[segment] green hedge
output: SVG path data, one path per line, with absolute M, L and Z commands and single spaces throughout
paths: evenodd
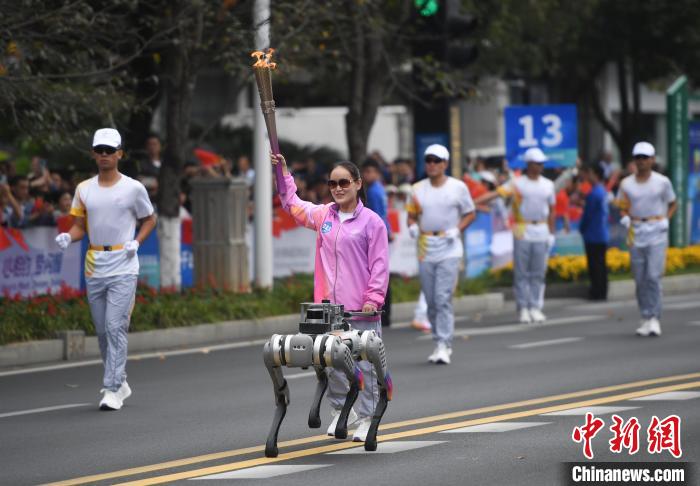
M 136 302 L 131 322 L 131 331 L 141 331 L 249 318 L 259 318 L 299 312 L 299 303 L 313 300 L 313 276 L 304 274 L 276 280 L 272 291 L 256 290 L 245 295 L 211 289 L 187 289 L 181 293 L 157 292 L 150 288 L 140 286 L 137 291 Z M 85 294 L 64 287 L 58 294 L 38 296 L 30 299 L 0 298 L 0 344 L 31 340 L 52 338 L 59 330 L 83 330 L 89 335 L 95 335 Z M 418 279 L 393 276 L 392 281 L 392 298 L 394 303 L 417 300 L 420 289 Z M 457 290 L 457 295 L 482 293 L 494 284 L 493 279 L 488 276 L 476 279 L 463 280 Z

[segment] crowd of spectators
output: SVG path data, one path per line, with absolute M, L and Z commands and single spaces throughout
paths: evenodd
M 72 199 L 77 183 L 93 174 L 78 174 L 49 169 L 46 159 L 34 155 L 27 174 L 16 174 L 12 161 L 3 161 L 0 165 L 0 225 L 15 228 L 56 225 L 64 218 L 69 218 Z M 188 217 L 191 212 L 191 180 L 196 177 L 243 177 L 250 190 L 249 216 L 253 214 L 253 194 L 255 173 L 248 155 L 240 155 L 234 161 L 203 149 L 195 149 L 185 164 L 180 187 L 181 217 Z M 546 175 L 555 181 L 557 192 L 556 212 L 558 229 L 569 230 L 580 218 L 584 199 L 590 188 L 589 184 L 579 181 L 578 172 L 582 165 L 579 159 L 575 168 L 551 170 Z M 402 209 L 411 193 L 411 184 L 416 181 L 416 166 L 413 160 L 400 158 L 389 162 L 376 150 L 366 157 L 377 162 L 388 199 L 388 208 Z M 155 207 L 158 201 L 158 179 L 162 164 L 162 143 L 156 135 L 150 135 L 143 149 L 130 154 L 128 164 L 124 164 L 122 171 L 144 183 Z M 465 160 L 463 179 L 474 198 L 497 187 L 511 178 L 513 174 L 504 158 L 477 158 Z M 319 204 L 331 202 L 332 198 L 326 182 L 331 167 L 318 163 L 314 158 L 308 158 L 288 162 L 301 198 Z M 622 165 L 613 161 L 610 152 L 601 153 L 598 164 L 604 169 L 606 187 L 612 201 L 622 178 L 636 170 L 633 161 Z M 501 201 L 477 209 L 497 213 L 507 227 L 507 209 Z

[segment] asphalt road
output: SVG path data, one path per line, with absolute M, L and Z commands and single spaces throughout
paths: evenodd
M 328 406 L 322 408 L 323 429 L 309 430 L 306 423 L 315 380 L 309 371 L 285 369 L 291 388 L 291 403 L 280 433 L 280 456 L 274 460 L 264 458 L 263 446 L 273 416 L 274 402 L 271 383 L 262 362 L 261 342 L 239 343 L 222 349 L 206 348 L 180 354 L 129 359 L 129 381 L 134 393 L 119 412 L 98 411 L 101 366 L 96 364 L 35 370 L 0 370 L 0 484 L 13 486 L 75 480 L 61 484 L 153 484 L 202 480 L 204 485 L 243 484 L 303 485 L 330 482 L 335 485 L 375 484 L 398 485 L 536 485 L 565 484 L 563 474 L 565 462 L 696 462 L 700 454 L 700 301 L 695 294 L 666 297 L 662 337 L 640 338 L 634 335 L 638 318 L 634 301 L 628 300 L 600 304 L 570 299 L 551 300 L 546 307 L 547 325 L 516 325 L 514 308 L 499 314 L 459 316 L 451 366 L 431 365 L 425 360 L 433 348 L 429 337 L 407 327 L 392 327 L 384 332 L 395 390 L 380 431 L 378 452 L 366 453 L 360 445 L 323 436 L 328 422 Z M 662 420 L 675 414 L 681 419 L 679 441 L 683 455 L 676 460 L 667 449 L 651 455 L 648 450 L 647 430 L 654 416 Z M 640 421 L 639 452 L 614 454 L 609 450 L 613 414 Z M 606 424 L 592 441 L 594 460 L 584 459 L 582 444 L 572 440 L 572 430 L 584 424 L 586 410 Z

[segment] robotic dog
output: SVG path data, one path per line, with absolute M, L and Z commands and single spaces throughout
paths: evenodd
M 335 430 L 335 438 L 342 439 L 347 438 L 347 422 L 350 411 L 364 385 L 364 377 L 355 362 L 365 360 L 373 364 L 376 371 L 379 390 L 379 398 L 365 442 L 365 451 L 375 451 L 377 447 L 376 435 L 380 421 L 392 396 L 393 386 L 388 370 L 384 344 L 374 331 L 363 331 L 353 330 L 345 318 L 354 317 L 373 317 L 378 313 L 344 312 L 344 305 L 336 305 L 324 300 L 321 304 L 313 303 L 302 303 L 299 333 L 292 335 L 273 335 L 264 346 L 263 354 L 265 365 L 272 379 L 276 404 L 275 416 L 266 442 L 265 457 L 278 457 L 277 439 L 279 430 L 290 400 L 288 383 L 283 376 L 282 366 L 307 368 L 313 365 L 318 381 L 309 415 L 308 424 L 311 429 L 321 427 L 320 410 L 321 401 L 328 385 L 328 378 L 324 369 L 329 367 L 342 371 L 349 381 L 350 387 Z

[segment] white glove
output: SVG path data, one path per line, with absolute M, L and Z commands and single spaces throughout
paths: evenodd
M 456 226 L 445 231 L 445 237 L 451 240 L 460 238 L 460 231 Z
M 131 240 L 133 241 L 129 241 L 124 244 L 124 248 L 127 254 L 127 257 L 131 258 L 135 256 L 137 251 L 139 247 L 139 242 L 136 240 Z
M 415 238 L 414 239 L 418 237 L 420 232 L 418 224 L 414 223 L 408 227 L 408 231 L 411 238 Z
M 548 253 L 554 248 L 556 240 L 555 235 L 550 233 L 548 236 L 547 243 L 547 251 Z
M 619 222 L 623 226 L 628 230 L 631 224 L 631 218 L 627 215 L 626 215 L 622 217 Z
M 70 244 L 72 241 L 72 239 L 69 233 L 60 233 L 57 237 L 56 235 L 55 241 L 60 248 L 61 250 L 65 250 Z

